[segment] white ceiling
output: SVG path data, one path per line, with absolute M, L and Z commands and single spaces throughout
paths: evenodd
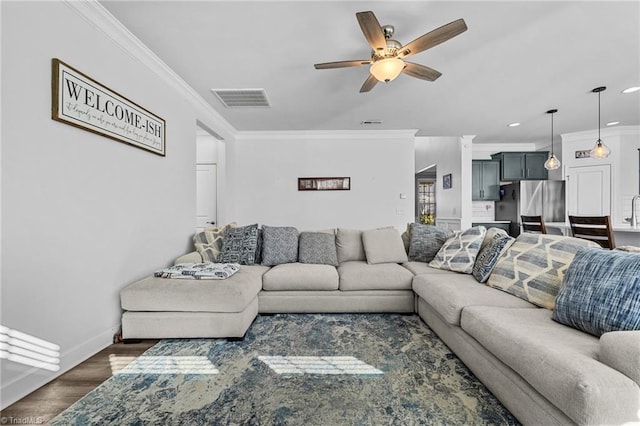
M 174 70 L 239 131 L 418 129 L 418 135 L 431 136 L 477 135 L 475 142 L 538 142 L 550 139 L 550 120 L 545 110 L 558 108 L 554 119 L 556 138 L 559 134 L 597 128 L 597 95 L 590 90 L 599 86 L 608 86 L 602 94 L 602 123 L 617 120 L 622 125 L 640 125 L 640 93 L 620 94 L 623 88 L 640 85 L 640 2 L 543 1 L 374 1 L 364 2 L 342 1 L 170 1 L 141 1 L 100 1 L 112 14 Z M 371 53 L 355 18 L 356 11 L 373 10 L 381 24 L 395 25 L 394 38 L 404 44 L 429 31 L 458 18 L 465 18 L 468 31 L 438 46 L 412 57 L 411 61 L 434 67 L 444 75 L 432 83 L 402 75 L 391 83 L 379 83 L 370 93 L 358 93 L 369 72 L 367 66 L 315 71 L 313 63 L 368 58 Z M 271 108 L 225 109 L 210 89 L 264 88 L 271 103 Z M 361 122 L 369 119 L 384 120 L 382 125 L 363 126 Z M 521 122 L 520 127 L 508 128 L 508 123 Z

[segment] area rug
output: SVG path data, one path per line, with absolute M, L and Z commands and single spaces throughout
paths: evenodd
M 51 421 L 53 425 L 368 425 L 480 424 L 514 425 L 519 423 L 424 323 L 415 315 L 368 314 L 310 315 L 279 314 L 258 317 L 242 341 L 230 341 L 222 339 L 164 339 L 133 361 L 112 359 L 113 376 Z

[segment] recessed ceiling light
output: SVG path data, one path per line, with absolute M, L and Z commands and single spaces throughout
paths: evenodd
M 619 121 L 614 121 L 606 123 L 606 126 L 612 126 L 616 125 L 620 123 Z
M 521 123 L 517 122 L 513 122 L 515 123 L 511 123 L 507 126 L 512 127 L 516 127 L 521 125 Z
M 640 86 L 636 86 L 634 87 L 630 87 L 626 89 L 622 90 L 622 93 L 626 94 L 630 93 L 634 93 L 635 92 L 640 91 Z

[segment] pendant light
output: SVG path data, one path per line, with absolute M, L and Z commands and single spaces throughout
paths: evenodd
M 600 97 L 600 93 L 607 88 L 603 86 L 601 87 L 597 87 L 592 90 L 593 93 L 598 93 L 598 139 L 596 142 L 596 144 L 590 153 L 591 157 L 596 158 L 607 158 L 610 154 L 610 149 L 605 145 L 601 139 L 600 134 L 600 125 L 601 121 L 600 114 L 601 116 Z
M 557 112 L 557 109 L 551 109 L 546 112 L 551 115 L 551 152 L 548 158 L 544 164 L 545 169 L 550 170 L 555 170 L 559 168 L 561 164 L 557 158 L 554 153 L 554 147 L 553 118 L 553 114 Z

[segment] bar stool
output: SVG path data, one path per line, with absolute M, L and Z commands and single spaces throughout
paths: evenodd
M 568 216 L 573 236 L 579 238 L 590 240 L 599 244 L 604 248 L 612 249 L 615 248 L 615 243 L 609 216 Z

